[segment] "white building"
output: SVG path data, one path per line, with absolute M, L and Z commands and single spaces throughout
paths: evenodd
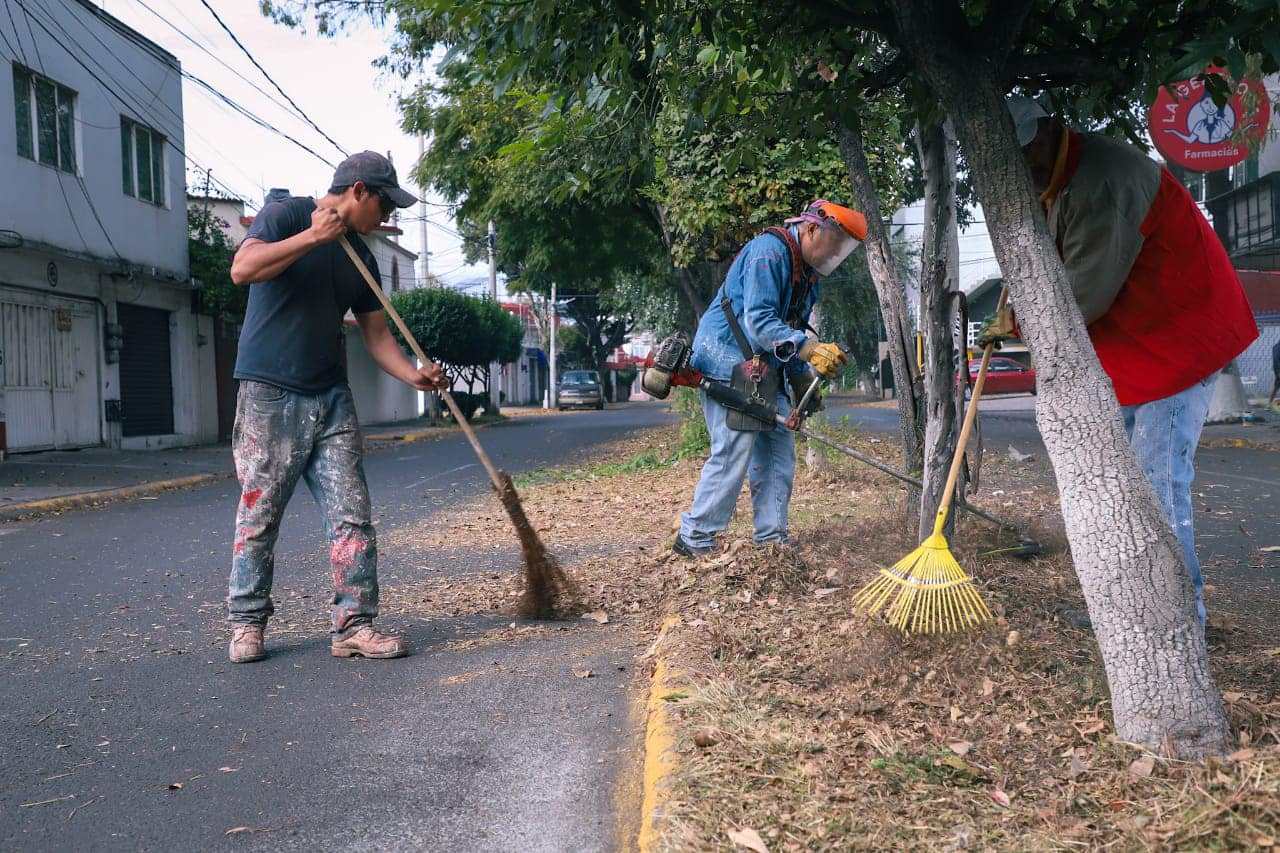
M 57 3 L 7 3 L 10 14 L 0 17 L 0 264 L 0 409 L 4 444 L 11 452 L 102 445 L 139 448 L 198 443 L 217 437 L 210 318 L 194 315 L 188 267 L 180 64 L 176 58 L 85 0 Z

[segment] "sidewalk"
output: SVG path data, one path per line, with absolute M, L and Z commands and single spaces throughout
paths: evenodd
M 186 488 L 235 476 L 229 443 L 158 450 L 134 451 L 99 448 L 12 455 L 0 463 L 0 522 L 116 500 L 146 496 L 171 489 Z M 421 419 L 363 426 L 367 450 L 388 442 L 417 440 L 454 433 L 455 426 L 427 426 Z M 541 408 L 511 407 L 503 411 L 509 418 L 545 413 Z

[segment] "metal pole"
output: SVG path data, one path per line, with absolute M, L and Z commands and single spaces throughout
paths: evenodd
M 550 330 L 549 373 L 550 383 L 549 408 L 558 408 L 558 382 L 556 349 L 557 335 L 557 287 L 554 281 L 551 286 L 551 299 L 548 314 Z
M 489 295 L 494 304 L 500 308 L 497 298 L 496 257 L 496 233 L 494 224 L 491 219 L 488 223 L 487 244 L 489 267 Z M 499 413 L 501 396 L 501 364 L 495 360 L 490 363 L 490 401 L 489 412 L 493 414 Z
M 420 233 L 422 268 L 422 280 L 419 286 L 427 286 L 430 282 L 427 214 L 426 195 L 427 191 L 426 187 L 419 187 L 422 194 L 420 205 Z M 418 144 L 419 166 L 425 155 L 425 135 L 419 135 Z

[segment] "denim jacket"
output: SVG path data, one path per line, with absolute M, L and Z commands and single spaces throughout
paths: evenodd
M 734 365 L 743 360 L 743 355 L 720 305 L 723 295 L 730 299 L 735 316 L 753 350 L 766 353 L 767 362 L 777 369 L 785 366 L 788 373 L 807 372 L 807 365 L 794 357 L 807 337 L 805 332 L 793 329 L 785 322 L 786 312 L 791 296 L 791 263 L 787 247 L 778 237 L 765 233 L 747 243 L 732 264 L 726 277 L 700 321 L 692 346 L 691 366 L 713 380 L 729 381 Z M 806 322 L 818 297 L 818 275 L 806 265 L 803 271 L 813 282 L 800 315 Z

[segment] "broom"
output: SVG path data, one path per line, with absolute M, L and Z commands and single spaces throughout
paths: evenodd
M 510 474 L 496 468 L 481 445 L 474 431 L 449 392 L 443 388 L 438 391 L 484 466 L 496 491 L 514 526 L 521 545 L 525 574 L 525 588 L 520 601 L 519 613 L 526 618 L 545 619 L 555 617 L 571 596 L 571 585 L 555 559 L 545 547 L 526 515 Z M 424 366 L 432 364 L 345 235 L 339 236 L 339 242 L 410 346 L 417 358 Z
M 978 375 L 941 498 L 932 533 L 920 546 L 889 569 L 881 568 L 877 577 L 853 597 L 854 610 L 870 615 L 884 609 L 884 616 L 891 625 L 906 633 L 927 633 L 952 632 L 990 620 L 991 614 L 978 592 L 973 580 L 952 556 L 943 532 L 967 442 L 976 414 L 994 344 L 985 347 Z M 1001 292 L 997 311 L 1004 307 L 1008 295 L 1007 288 Z

